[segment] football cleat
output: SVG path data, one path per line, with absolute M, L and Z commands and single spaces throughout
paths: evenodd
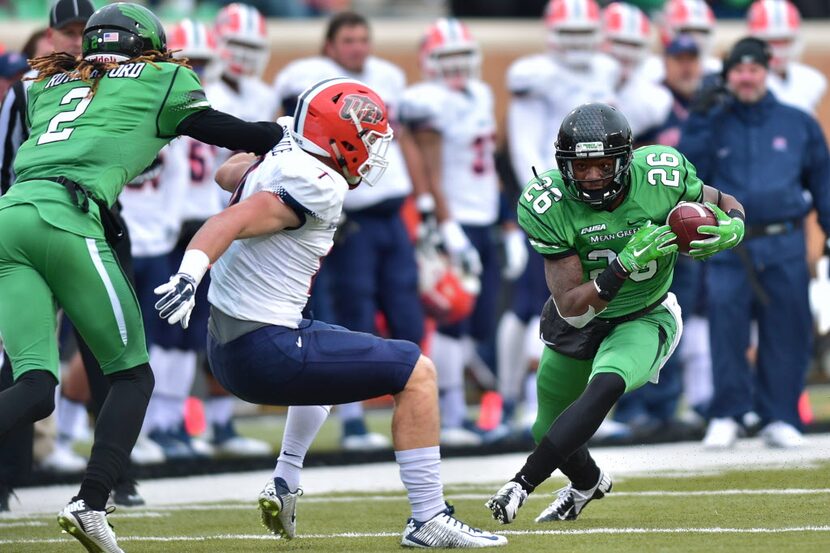
M 601 499 L 607 494 L 611 492 L 612 482 L 608 475 L 600 470 L 600 478 L 595 486 L 587 490 L 577 490 L 570 484 L 557 492 L 557 498 L 536 518 L 535 522 L 575 520 L 588 503 L 595 499 Z
M 111 493 L 110 500 L 116 505 L 126 507 L 135 507 L 145 505 L 145 501 L 138 491 L 136 481 L 129 479 L 117 482 Z
M 288 539 L 294 538 L 296 527 L 296 505 L 297 497 L 303 494 L 302 488 L 292 493 L 288 488 L 284 478 L 272 478 L 265 486 L 259 496 L 258 502 L 261 514 L 262 525 L 280 538 L 284 537 Z
M 117 544 L 115 534 L 106 517 L 114 508 L 103 511 L 94 510 L 88 507 L 84 500 L 71 501 L 58 515 L 57 520 L 62 529 L 74 537 L 91 553 L 124 553 Z
M 409 547 L 422 548 L 477 548 L 502 546 L 507 544 L 507 538 L 476 528 L 472 527 L 454 517 L 452 506 L 424 522 L 418 522 L 411 518 L 408 521 L 402 537 L 401 545 Z
M 528 497 L 528 493 L 518 482 L 510 481 L 503 486 L 500 490 L 487 501 L 485 505 L 492 513 L 493 518 L 503 524 L 508 524 L 515 520 L 519 509 Z

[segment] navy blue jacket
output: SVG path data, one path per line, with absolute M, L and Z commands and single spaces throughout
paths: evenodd
M 813 205 L 817 208 L 820 223 L 825 232 L 830 231 L 830 156 L 822 130 L 814 117 L 798 109 L 784 105 L 769 92 L 756 104 L 744 104 L 731 97 L 724 103 L 713 108 L 706 114 L 692 113 L 685 123 L 678 149 L 695 165 L 699 177 L 706 183 L 737 198 L 745 207 L 747 225 L 762 225 L 797 220 L 805 216 Z

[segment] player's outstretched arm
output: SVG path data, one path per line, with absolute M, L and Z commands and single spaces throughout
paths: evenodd
M 155 294 L 162 296 L 155 305 L 160 317 L 167 319 L 170 324 L 180 322 L 185 329 L 188 325 L 190 314 L 195 304 L 195 291 L 211 263 L 215 262 L 227 249 L 235 239 L 247 238 L 275 233 L 286 228 L 300 227 L 301 223 L 300 216 L 277 196 L 270 192 L 257 193 L 210 218 L 199 230 L 189 244 L 177 273 L 172 276 L 167 283 L 160 285 L 154 290 Z
M 176 128 L 177 134 L 189 136 L 202 142 L 235 151 L 252 152 L 258 155 L 266 153 L 282 139 L 283 131 L 281 126 L 273 122 L 247 122 L 226 113 L 212 109 L 206 109 L 197 112 L 185 118 Z

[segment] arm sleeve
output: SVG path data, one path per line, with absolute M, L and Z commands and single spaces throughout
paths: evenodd
M 830 236 L 830 156 L 825 138 L 821 128 L 813 118 L 809 117 L 808 121 L 810 138 L 807 142 L 809 146 L 804 156 L 804 165 L 802 171 L 802 183 L 810 192 L 813 198 L 813 203 L 817 210 L 820 224 L 825 233 Z
M 210 104 L 198 79 L 194 72 L 186 67 L 178 66 L 173 72 L 173 76 L 167 89 L 157 116 L 157 133 L 160 138 L 172 138 L 178 135 L 178 128 L 184 120 L 199 112 L 210 109 Z
M 189 136 L 199 141 L 235 151 L 253 152 L 258 155 L 264 154 L 283 138 L 283 130 L 279 124 L 271 122 L 247 122 L 226 113 L 211 109 L 207 109 L 191 113 L 188 117 L 181 121 L 176 129 L 175 134 Z

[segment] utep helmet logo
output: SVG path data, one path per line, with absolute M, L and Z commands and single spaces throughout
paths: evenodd
M 373 125 L 378 123 L 383 119 L 384 115 L 383 110 L 372 100 L 368 96 L 357 94 L 352 94 L 345 97 L 339 114 L 342 119 L 351 121 L 351 113 L 354 112 L 359 122 Z

